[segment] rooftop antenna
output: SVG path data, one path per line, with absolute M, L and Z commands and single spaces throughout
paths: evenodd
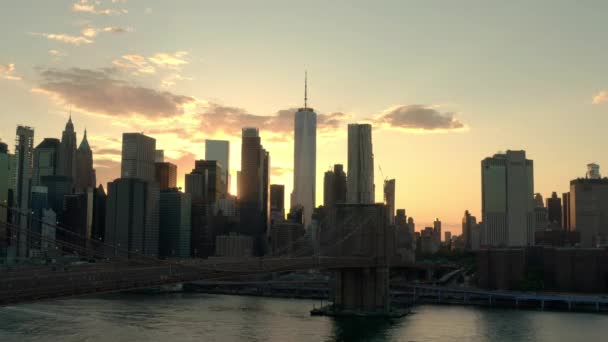
M 307 108 L 307 71 L 305 71 L 305 86 L 304 103 L 304 108 Z

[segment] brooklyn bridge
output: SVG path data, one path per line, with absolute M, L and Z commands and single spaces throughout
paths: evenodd
M 285 254 L 253 258 L 161 259 L 81 237 L 85 244 L 54 240 L 55 249 L 64 254 L 78 255 L 82 262 L 63 265 L 51 263 L 28 267 L 14 266 L 4 270 L 0 279 L 0 304 L 5 305 L 41 300 L 139 289 L 204 280 L 236 279 L 247 276 L 305 270 L 327 270 L 333 274 L 332 296 L 334 306 L 345 309 L 378 312 L 390 312 L 389 278 L 391 266 L 429 273 L 433 271 L 429 266 L 418 265 L 398 258 L 395 254 L 394 226 L 390 225 L 387 218 L 387 207 L 382 204 L 367 205 L 340 205 L 327 217 L 322 229 L 315 237 L 306 236 L 302 238 L 317 241 L 295 250 L 291 248 Z M 44 243 L 47 237 L 22 225 L 2 222 L 12 242 L 38 240 Z M 65 231 L 64 227 L 55 226 L 58 232 Z M 31 215 L 21 213 L 31 219 L 36 219 Z M 109 248 L 113 257 L 107 257 Z M 300 247 L 301 241 L 295 241 Z M 75 234 L 69 231 L 64 234 Z

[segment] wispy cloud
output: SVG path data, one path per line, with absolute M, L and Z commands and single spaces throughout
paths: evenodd
M 127 32 L 130 29 L 126 29 L 119 27 L 107 27 L 101 28 L 87 27 L 81 31 L 82 36 L 88 37 L 91 38 L 95 37 L 100 33 L 112 33 L 116 34 L 123 33 Z
M 43 33 L 31 33 L 32 35 L 41 36 L 46 38 L 50 40 L 54 40 L 78 46 L 84 44 L 90 44 L 94 41 L 86 37 L 80 36 L 76 36 L 65 34 Z
M 126 9 L 111 9 L 107 8 L 105 9 L 101 9 L 97 7 L 100 3 L 100 1 L 93 2 L 88 0 L 80 0 L 72 5 L 72 11 L 77 12 L 82 12 L 91 14 L 104 15 L 115 15 L 124 14 L 128 12 Z M 120 1 L 112 1 L 112 3 L 116 3 Z
M 599 91 L 593 98 L 592 103 L 595 104 L 600 104 L 605 102 L 608 101 L 608 91 Z
M 393 128 L 405 131 L 416 132 L 435 132 L 455 131 L 467 129 L 465 124 L 456 118 L 455 113 L 451 112 L 439 112 L 436 108 L 422 105 L 400 105 L 387 109 L 373 119 L 372 122 L 380 127 Z
M 171 53 L 167 52 L 154 54 L 152 57 L 148 57 L 150 61 L 158 66 L 161 66 L 172 69 L 178 69 L 182 66 L 189 63 L 186 59 L 188 55 L 188 51 L 178 51 Z
M 15 74 L 15 66 L 14 62 L 9 64 L 0 64 L 0 78 L 8 80 L 20 80 L 23 78 L 22 77 Z
M 133 69 L 137 73 L 142 73 L 151 74 L 156 72 L 155 67 L 149 64 L 144 56 L 137 54 L 128 54 L 122 56 L 119 59 L 115 59 L 112 63 L 117 67 L 124 69 Z

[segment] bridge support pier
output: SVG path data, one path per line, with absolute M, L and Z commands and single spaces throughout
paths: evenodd
M 357 311 L 363 313 L 380 313 L 385 314 L 390 312 L 389 275 L 389 267 L 376 267 L 374 268 L 350 269 L 343 269 L 335 271 L 334 306 L 345 311 Z

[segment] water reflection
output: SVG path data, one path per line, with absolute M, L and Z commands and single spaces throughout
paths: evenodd
M 348 317 L 338 318 L 333 319 L 333 324 L 332 331 L 333 335 L 331 341 L 342 342 L 375 341 L 383 341 L 387 340 L 396 321 L 390 319 L 380 318 L 370 318 Z

